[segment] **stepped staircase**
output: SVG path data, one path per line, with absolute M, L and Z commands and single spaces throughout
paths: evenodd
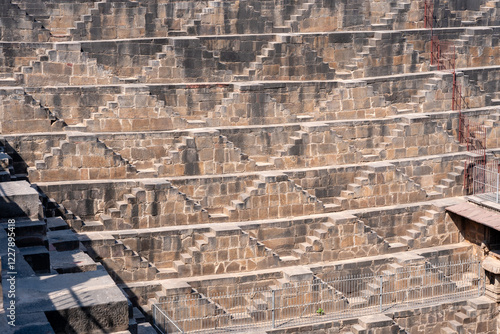
M 287 261 L 290 265 L 294 265 L 316 263 L 321 261 L 321 257 L 317 257 L 321 252 L 330 250 L 329 248 L 338 243 L 335 239 L 338 233 L 338 228 L 342 225 L 351 223 L 356 225 L 355 229 L 362 235 L 367 236 L 363 244 L 356 244 L 355 247 L 361 247 L 365 245 L 377 246 L 379 253 L 387 254 L 407 251 L 409 246 L 397 240 L 393 240 L 385 239 L 380 236 L 369 226 L 354 216 L 350 216 L 337 222 L 333 219 L 326 223 L 322 223 L 316 228 L 310 229 L 306 238 L 305 242 L 299 243 L 297 248 L 293 249 L 290 256 L 281 256 L 282 261 Z
M 488 311 L 492 304 L 492 301 L 485 296 L 477 298 L 468 300 L 466 305 L 461 306 L 458 312 L 454 314 L 454 319 L 448 321 L 447 326 L 440 329 L 440 334 L 451 334 L 464 333 L 469 332 L 469 330 L 475 331 L 476 324 L 479 320 L 480 317 L 483 318 Z M 471 326 L 467 325 L 471 324 Z
M 267 92 L 262 92 L 258 97 L 262 104 L 266 104 L 263 107 L 264 110 L 260 110 L 255 120 L 252 120 L 253 112 L 250 108 L 247 112 L 241 115 L 241 105 L 244 104 L 251 106 L 253 102 L 245 100 L 245 96 L 249 99 L 254 99 L 254 97 L 250 96 L 247 91 L 242 89 L 241 91 L 228 92 L 227 97 L 222 98 L 221 102 L 213 108 L 213 111 L 209 111 L 206 116 L 202 116 L 202 119 L 197 121 L 209 127 L 226 126 L 251 125 L 262 124 L 269 124 L 292 123 L 297 121 L 298 117 L 290 112 L 283 103 L 280 103 Z M 253 160 L 256 157 L 252 156 Z M 256 159 L 256 161 L 261 161 Z
M 162 45 L 162 51 L 155 54 L 155 59 L 149 60 L 148 65 L 142 68 L 142 74 L 136 78 L 138 82 L 159 83 L 184 81 L 193 82 L 202 81 L 222 81 L 224 82 L 231 81 L 231 71 L 226 70 L 224 65 L 220 60 L 220 56 L 218 51 L 211 51 L 204 45 L 202 45 L 200 39 L 196 37 L 184 37 L 177 39 L 169 39 L 168 44 Z M 196 64 L 192 64 L 188 68 L 184 56 L 187 53 L 189 59 L 196 59 Z M 202 74 L 202 70 L 206 72 Z
M 195 13 L 194 18 L 186 20 L 188 21 L 182 25 L 180 30 L 169 30 L 167 36 L 181 36 L 204 35 L 221 35 L 229 33 L 241 33 L 237 30 L 235 31 L 231 24 L 230 13 L 230 8 L 233 4 L 230 2 L 219 0 L 212 1 L 208 1 L 207 6 L 203 8 L 201 13 Z M 246 4 L 243 12 L 240 8 L 241 14 L 247 17 L 262 17 L 262 13 L 251 4 Z M 271 30 L 270 27 L 265 27 L 266 32 Z M 213 22 L 219 22 L 223 24 L 214 25 Z
M 420 58 L 419 52 L 413 49 L 413 44 L 407 43 L 401 32 L 395 31 L 376 31 L 373 37 L 368 39 L 368 44 L 363 46 L 361 51 L 357 52 L 355 57 L 351 59 L 345 64 L 344 64 L 342 69 L 336 72 L 336 78 L 344 80 L 348 80 L 362 78 L 366 77 L 383 76 L 389 73 L 404 73 L 407 64 L 400 64 L 396 65 L 392 63 L 381 66 L 372 63 L 374 58 L 379 54 L 379 58 L 383 58 L 387 56 L 382 47 L 387 46 L 387 40 L 394 40 L 396 37 L 399 41 L 399 44 L 393 43 L 399 45 L 400 50 L 397 51 L 402 57 L 409 54 L 416 59 Z M 395 70 L 393 66 L 399 66 L 400 70 Z M 394 49 L 392 52 L 396 52 Z
M 19 27 L 14 24 L 13 26 L 9 28 L 12 32 L 6 31 L 3 34 L 3 40 L 9 40 L 10 34 L 13 34 L 16 30 L 30 30 L 33 37 L 40 42 L 44 42 L 48 41 L 50 35 L 50 31 L 44 28 L 42 24 L 36 20 L 36 18 L 29 14 L 24 10 L 16 3 L 14 3 L 9 0 L 0 0 L 0 17 L 8 19 L 15 18 L 23 22 Z M 8 26 L 4 26 L 4 28 Z M 18 33 L 22 33 L 21 31 Z
M 79 166 L 84 168 L 99 167 L 115 167 L 126 166 L 126 173 L 128 177 L 133 177 L 139 172 L 119 155 L 109 148 L 93 134 L 79 133 L 68 133 L 66 139 L 60 141 L 58 147 L 52 147 L 50 153 L 46 153 L 42 160 L 36 160 L 34 167 L 28 167 L 28 176 L 31 182 L 36 182 L 43 179 L 42 174 L 46 171 L 49 177 L 57 177 L 60 167 L 66 166 L 64 161 L 71 158 L 71 155 L 77 154 L 81 150 L 85 153 L 85 147 L 77 148 L 81 145 L 88 145 L 88 149 L 87 154 L 102 158 L 103 163 L 108 163 L 108 166 L 94 166 L 86 165 L 85 161 L 80 161 Z M 75 161 L 74 168 L 73 173 L 77 172 L 76 168 L 77 166 Z M 72 175 L 66 175 L 70 180 Z
M 64 121 L 60 119 L 49 109 L 45 107 L 31 95 L 24 90 L 16 90 L 2 100 L 0 100 L 0 105 L 3 105 L 7 111 L 7 109 L 17 110 L 18 115 L 5 115 L 5 121 L 2 125 L 2 133 L 7 134 L 18 131 L 22 128 L 26 133 L 30 132 L 59 131 L 66 125 Z M 26 119 L 21 119 L 19 115 L 26 115 Z
M 256 198 L 267 195 L 272 191 L 273 194 L 283 194 L 282 189 L 272 189 L 271 184 L 277 184 L 281 182 L 288 184 L 288 190 L 293 193 L 298 193 L 300 203 L 307 205 L 306 211 L 302 214 L 309 214 L 323 212 L 325 211 L 325 207 L 322 202 L 310 194 L 300 186 L 297 185 L 284 174 L 268 173 L 259 175 L 259 180 L 254 180 L 251 186 L 247 186 L 244 191 L 239 195 L 238 199 L 231 201 L 230 205 L 222 208 L 207 208 L 210 222 L 247 221 L 251 220 L 250 211 L 254 211 L 265 209 L 260 207 Z M 265 213 L 259 214 L 259 219 L 272 218 L 281 218 L 290 216 L 292 213 L 285 210 L 281 211 L 279 208 L 275 211 L 269 210 Z M 272 206 L 278 206 L 280 203 L 276 203 Z M 291 202 L 284 205 L 289 206 Z
M 419 113 L 434 111 L 431 107 L 435 106 L 434 100 L 435 100 L 436 91 L 444 78 L 438 76 L 433 77 L 427 80 L 427 83 L 424 84 L 424 89 L 420 89 L 417 93 L 411 97 L 411 102 L 407 103 L 408 109 L 404 109 L 398 110 L 398 113 Z M 442 109 L 437 105 L 437 111 Z
M 72 43 L 68 44 L 55 44 L 53 49 L 44 49 L 38 56 L 37 60 L 30 61 L 29 65 L 21 67 L 21 73 L 17 76 L 23 79 L 25 86 L 37 86 L 41 83 L 49 82 L 53 86 L 70 85 L 109 84 L 114 81 L 118 81 L 118 79 L 112 76 L 110 71 L 105 70 L 103 66 L 97 64 L 97 59 L 89 57 L 88 52 L 81 52 L 81 43 Z
M 320 227 L 309 231 L 307 236 L 305 242 L 299 243 L 297 248 L 293 249 L 291 255 L 283 258 L 282 259 L 288 262 L 292 265 L 306 264 L 310 262 L 309 255 L 310 257 L 310 253 L 318 252 L 322 252 L 325 248 L 324 243 L 323 245 L 324 240 L 331 236 L 331 233 L 334 226 L 332 223 L 328 222 L 326 223 L 322 223 Z
M 151 196 L 156 197 L 153 189 L 164 191 L 177 197 L 184 205 L 184 210 L 194 213 L 199 212 L 203 213 L 204 211 L 198 203 L 180 191 L 169 182 L 163 180 L 155 182 L 144 181 L 140 182 L 140 186 L 132 188 L 130 192 L 123 195 L 122 200 L 115 202 L 113 206 L 109 207 L 102 213 L 97 215 L 98 220 L 92 221 L 85 221 L 81 228 L 81 232 L 98 231 L 105 231 L 154 227 L 155 222 L 148 222 L 148 219 L 140 219 L 154 214 L 148 211 L 147 203 L 149 203 L 147 192 L 154 192 Z
M 427 194 L 428 198 L 431 199 L 443 198 L 457 196 L 463 196 L 463 191 L 464 169 L 463 164 L 454 167 L 453 172 L 449 172 L 446 178 L 439 180 L 440 184 L 434 185 L 434 191 L 428 191 Z
M 463 12 L 455 11 L 450 11 L 459 21 L 461 26 L 465 27 L 482 26 L 489 26 L 498 25 L 499 21 L 497 16 L 499 12 L 500 5 L 500 1 L 496 0 L 491 0 L 493 1 L 488 1 L 480 6 L 479 11 L 469 10 Z
M 252 186 L 246 186 L 245 191 L 238 195 L 238 199 L 232 200 L 230 205 L 222 208 L 208 208 L 207 210 L 209 213 L 209 221 L 216 223 L 232 221 L 239 218 L 240 214 L 239 213 L 240 210 L 247 210 L 252 208 L 252 197 L 266 195 L 266 183 L 262 177 L 258 180 L 254 180 Z
M 371 24 L 373 30 L 389 30 L 404 29 L 404 19 L 408 17 L 405 15 L 409 10 L 411 6 L 411 2 L 408 0 L 402 1 L 391 1 L 390 6 L 390 11 L 385 14 L 385 16 L 380 19 L 380 24 Z
M 411 226 L 406 232 L 406 235 L 396 237 L 392 238 L 403 244 L 407 245 L 411 249 L 424 248 L 427 239 L 432 236 L 430 230 L 432 226 L 437 226 L 436 220 L 443 220 L 444 212 L 439 212 L 435 210 L 431 209 L 432 210 L 425 210 L 424 215 L 419 217 L 418 222 L 414 222 Z
M 237 75 L 233 75 L 233 81 L 253 81 L 258 79 L 265 80 L 263 71 L 264 63 L 272 61 L 277 53 L 277 50 L 280 50 L 285 44 L 281 41 L 272 41 L 264 45 L 261 49 L 260 54 L 257 54 L 255 61 L 249 63 L 248 67 L 245 67 L 242 74 Z M 285 36 L 278 35 L 275 39 L 286 39 Z
M 65 127 L 64 131 L 101 132 L 130 131 L 169 130 L 179 125 L 184 123 L 182 118 L 173 116 L 169 109 L 165 107 L 165 102 L 159 99 L 154 95 L 150 94 L 149 87 L 138 85 L 124 85 L 121 89 L 121 94 L 116 95 L 113 101 L 108 101 L 106 106 L 99 107 L 98 111 L 91 114 L 90 119 L 84 119 L 81 123 Z
M 117 38 L 113 36 L 102 36 L 98 33 L 94 36 L 92 33 L 92 27 L 93 23 L 98 23 L 99 28 L 102 20 L 101 14 L 107 10 L 113 11 L 125 8 L 127 9 L 134 8 L 142 10 L 142 15 L 145 15 L 147 8 L 140 3 L 140 2 L 128 0 L 102 0 L 95 2 L 93 8 L 90 8 L 88 14 L 82 15 L 79 21 L 75 21 L 73 28 L 67 29 L 66 33 L 56 34 L 58 35 L 52 34 L 52 40 L 61 41 L 95 39 L 100 39 Z M 138 34 L 133 37 L 140 37 Z
M 301 21 L 309 17 L 313 9 L 319 5 L 321 5 L 321 2 L 317 0 L 307 0 L 301 3 L 300 8 L 296 9 L 295 13 L 290 15 L 285 15 L 283 19 L 283 26 L 273 26 L 273 33 L 280 33 L 299 32 L 300 30 Z
M 159 163 L 155 163 L 154 167 L 158 174 L 164 176 L 176 174 L 191 175 L 205 174 L 208 175 L 218 173 L 231 173 L 237 171 L 251 171 L 255 170 L 255 161 L 249 159 L 247 155 L 241 152 L 241 149 L 234 146 L 232 142 L 228 140 L 226 136 L 219 135 L 217 144 L 214 142 L 216 134 L 213 134 L 214 137 L 212 141 L 213 146 L 209 147 L 204 147 L 205 150 L 214 150 L 214 152 L 222 150 L 223 156 L 217 157 L 215 161 L 211 161 L 211 154 L 208 161 L 203 157 L 199 155 L 199 149 L 197 148 L 195 140 L 196 132 L 192 132 L 190 136 L 181 136 L 179 141 L 167 151 L 167 156 L 161 158 Z M 204 164 L 204 171 L 199 170 L 199 164 Z M 184 169 L 180 173 L 178 168 Z M 176 165 L 184 165 L 177 168 Z
M 277 254 L 246 232 L 237 227 L 214 227 L 208 232 L 200 234 L 196 234 L 193 244 L 186 249 L 180 254 L 180 258 L 172 263 L 174 269 L 180 277 L 226 273 L 254 270 L 260 261 L 266 260 L 271 267 L 283 265 Z M 233 244 L 233 248 L 238 248 L 246 251 L 241 251 L 238 257 L 231 260 L 218 258 L 214 267 L 210 269 L 203 267 L 204 261 L 202 255 L 215 252 L 220 248 L 219 237 L 230 237 L 237 240 L 237 244 Z M 242 268 L 238 266 L 233 266 L 232 260 L 238 259 L 249 264 Z M 254 256 L 246 256 L 250 254 Z

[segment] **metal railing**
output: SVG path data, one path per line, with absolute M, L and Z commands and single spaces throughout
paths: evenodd
M 473 194 L 478 197 L 491 202 L 500 203 L 500 174 L 498 170 L 498 166 L 495 168 L 489 168 L 485 166 L 474 166 L 472 178 L 473 182 Z
M 326 280 L 317 279 L 306 282 L 282 282 L 280 287 L 275 286 L 230 294 L 214 294 L 209 296 L 199 293 L 193 295 L 172 297 L 165 302 L 153 305 L 154 326 L 163 333 L 224 333 L 231 332 L 240 333 L 261 332 L 271 329 L 359 316 L 431 305 L 478 296 L 484 294 L 484 281 L 479 260 L 471 260 L 439 264 L 432 264 L 427 262 L 377 274 L 371 274 L 333 278 Z

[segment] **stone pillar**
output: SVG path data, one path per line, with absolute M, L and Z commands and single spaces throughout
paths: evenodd
M 482 266 L 486 273 L 486 290 L 485 294 L 496 302 L 500 302 L 500 260 L 490 256 L 489 256 L 484 259 Z

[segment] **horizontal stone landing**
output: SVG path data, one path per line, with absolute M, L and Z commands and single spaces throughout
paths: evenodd
M 25 217 L 38 218 L 41 207 L 41 203 L 39 200 L 39 195 L 37 191 L 31 187 L 29 183 L 25 181 L 13 181 L 11 182 L 0 183 L 0 218 Z

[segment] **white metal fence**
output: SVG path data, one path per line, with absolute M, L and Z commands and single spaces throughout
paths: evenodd
M 479 260 L 469 260 L 434 265 L 427 262 L 423 264 L 375 274 L 341 277 L 326 280 L 316 279 L 311 282 L 282 283 L 280 287 L 274 286 L 264 289 L 206 296 L 200 293 L 192 295 L 172 297 L 165 302 L 153 305 L 154 326 L 163 333 L 227 333 L 231 332 L 238 333 L 263 332 L 267 329 L 287 327 L 291 326 L 359 316 L 435 304 L 482 295 L 484 291 L 484 281 Z
M 500 173 L 495 169 L 491 169 L 480 166 L 474 166 L 473 171 L 473 193 L 474 195 L 491 202 L 500 203 Z

